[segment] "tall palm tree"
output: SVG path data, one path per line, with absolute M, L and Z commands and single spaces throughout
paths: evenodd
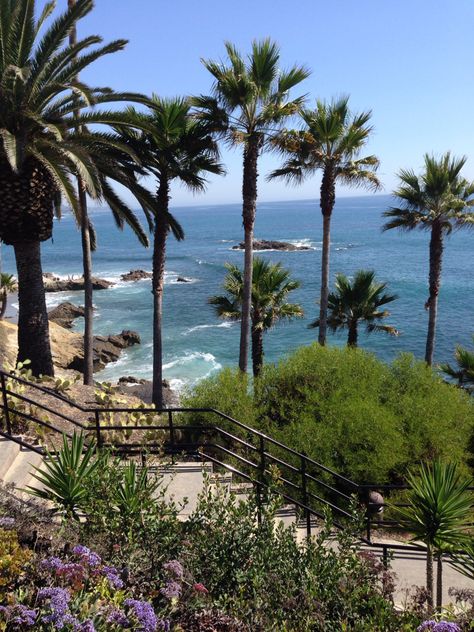
M 119 129 L 123 139 L 139 156 L 147 172 L 155 177 L 157 183 L 156 204 L 156 214 L 154 223 L 153 270 L 152 284 L 154 301 L 153 348 L 153 381 L 152 400 L 158 409 L 163 407 L 163 353 L 162 330 L 164 279 L 166 256 L 166 243 L 170 230 L 179 241 L 185 237 L 180 226 L 169 213 L 170 187 L 173 181 L 178 181 L 193 192 L 205 191 L 206 183 L 205 175 L 209 173 L 221 174 L 225 171 L 218 161 L 219 154 L 217 145 L 205 123 L 198 121 L 191 116 L 189 100 L 182 98 L 165 99 L 153 96 L 149 111 L 144 113 L 133 111 L 132 113 L 138 124 L 146 125 L 149 131 L 138 133 Z
M 72 45 L 66 44 L 70 32 L 78 20 L 87 15 L 93 8 L 93 0 L 81 0 L 51 23 L 42 37 L 39 32 L 54 9 L 54 3 L 47 3 L 39 18 L 35 20 L 35 0 L 0 0 L 0 240 L 14 248 L 18 274 L 19 306 L 18 333 L 19 361 L 30 358 L 33 374 L 54 374 L 50 347 L 48 323 L 42 273 L 40 244 L 52 236 L 54 210 L 59 212 L 61 199 L 65 200 L 80 217 L 80 208 L 71 178 L 80 175 L 90 196 L 98 200 L 104 199 L 115 205 L 118 219 L 137 225 L 137 219 L 131 212 L 125 217 L 125 207 L 105 180 L 108 176 L 134 187 L 139 187 L 129 168 L 132 153 L 108 134 L 90 130 L 87 126 L 98 124 L 129 124 L 129 116 L 125 113 L 97 109 L 74 114 L 93 105 L 124 101 L 146 102 L 145 97 L 129 93 L 116 93 L 106 88 L 90 88 L 76 79 L 79 73 L 103 56 L 123 49 L 127 42 L 119 40 L 100 46 L 100 36 L 90 36 Z M 115 164 L 106 157 L 107 152 L 121 155 L 121 160 Z M 142 190 L 139 194 L 145 202 L 146 193 Z
M 435 554 L 437 559 L 437 608 L 441 610 L 442 600 L 442 553 L 450 548 L 458 548 L 465 538 L 468 529 L 473 505 L 472 494 L 468 489 L 472 481 L 461 477 L 454 463 L 443 463 L 437 460 L 430 464 L 422 464 L 417 471 L 409 473 L 407 479 L 409 490 L 404 506 L 395 508 L 399 518 L 400 524 L 412 534 L 412 539 L 422 541 L 427 547 L 426 579 L 428 596 L 428 605 L 432 609 L 434 598 L 434 582 L 433 561 Z
M 285 158 L 282 167 L 272 172 L 268 179 L 283 178 L 290 182 L 299 183 L 321 170 L 322 180 L 320 188 L 320 206 L 323 219 L 323 235 L 319 327 L 318 341 L 322 345 L 326 344 L 329 288 L 330 243 L 331 220 L 336 200 L 336 184 L 339 182 L 346 185 L 376 190 L 381 186 L 376 174 L 379 164 L 378 157 L 371 155 L 359 157 L 367 143 L 373 130 L 370 123 L 371 111 L 354 114 L 350 112 L 347 96 L 330 102 L 317 101 L 315 110 L 305 109 L 301 112 L 302 130 L 284 132 L 275 139 L 274 146 Z
M 336 274 L 335 291 L 329 294 L 328 301 L 328 311 L 327 326 L 334 332 L 344 329 L 348 329 L 348 346 L 357 347 L 358 339 L 358 328 L 361 323 L 365 324 L 367 333 L 378 332 L 383 332 L 393 335 L 398 335 L 397 328 L 381 322 L 391 314 L 386 310 L 381 308 L 397 299 L 397 296 L 385 293 L 388 284 L 375 281 L 375 271 L 360 270 L 355 273 L 352 283 L 344 274 Z M 312 323 L 310 327 L 320 327 L 320 319 Z
M 304 101 L 304 96 L 289 100 L 289 91 L 309 76 L 309 71 L 302 66 L 294 66 L 287 71 L 280 70 L 280 50 L 276 43 L 267 39 L 253 42 L 251 53 L 246 60 L 232 43 L 225 43 L 228 59 L 225 63 L 203 60 L 204 65 L 214 78 L 213 96 L 201 96 L 194 99 L 195 104 L 203 117 L 213 122 L 217 130 L 223 132 L 230 145 L 243 145 L 243 206 L 242 213 L 245 239 L 244 260 L 244 289 L 242 309 L 239 366 L 244 373 L 247 369 L 250 328 L 253 246 L 254 229 L 256 214 L 258 167 L 259 156 L 266 148 L 270 140 L 286 120 L 300 109 Z
M 300 305 L 287 302 L 288 294 L 300 287 L 300 282 L 290 279 L 290 271 L 282 267 L 280 263 L 273 264 L 260 258 L 255 258 L 253 262 L 253 277 L 251 312 L 251 328 L 253 371 L 254 376 L 258 377 L 262 369 L 264 353 L 263 348 L 263 334 L 281 321 L 303 317 L 303 311 Z M 208 302 L 215 307 L 217 315 L 222 318 L 237 321 L 242 318 L 242 311 L 244 291 L 244 277 L 240 268 L 232 264 L 225 264 L 228 271 L 223 286 L 227 295 L 212 296 Z
M 471 351 L 459 345 L 458 344 L 454 354 L 457 366 L 455 367 L 448 363 L 441 365 L 440 369 L 449 376 L 457 380 L 459 386 L 465 389 L 469 392 L 474 392 L 474 351 Z
M 400 186 L 393 194 L 401 206 L 388 209 L 383 215 L 389 219 L 382 230 L 399 229 L 405 231 L 417 229 L 430 231 L 429 262 L 429 297 L 424 306 L 429 312 L 428 331 L 426 345 L 425 360 L 430 367 L 433 363 L 438 305 L 438 298 L 441 281 L 442 260 L 445 238 L 454 231 L 466 227 L 474 227 L 474 212 L 468 210 L 474 203 L 474 182 L 469 182 L 461 176 L 461 171 L 467 161 L 466 157 L 456 158 L 448 152 L 438 159 L 427 154 L 424 157 L 424 170 L 418 177 L 413 170 L 401 170 L 398 175 Z

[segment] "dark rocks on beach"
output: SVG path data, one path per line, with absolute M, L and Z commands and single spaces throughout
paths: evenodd
M 138 333 L 126 330 L 121 333 L 122 334 L 105 336 L 94 336 L 93 349 L 93 363 L 95 372 L 103 369 L 108 364 L 117 361 L 120 357 L 122 350 L 136 344 L 140 344 L 140 337 Z M 84 359 L 82 350 L 73 360 L 67 368 L 82 372 L 84 367 Z
M 145 384 L 146 380 L 144 379 L 136 378 L 133 376 L 123 376 L 119 378 L 118 383 L 119 385 L 128 384 Z
M 44 273 L 43 276 L 44 287 L 46 292 L 56 292 L 79 291 L 84 290 L 84 277 L 71 277 L 66 279 L 62 279 L 53 275 L 52 273 Z M 92 277 L 92 283 L 94 291 L 108 289 L 114 286 L 113 282 L 98 278 Z
M 178 276 L 176 280 L 176 282 L 183 283 L 188 283 L 192 282 L 190 280 L 185 278 L 186 277 Z
M 149 272 L 139 269 L 135 270 L 132 270 L 129 272 L 121 275 L 122 281 L 129 282 L 134 282 L 145 279 L 149 279 L 153 276 L 151 272 Z
M 48 312 L 48 319 L 67 329 L 73 328 L 72 327 L 74 320 L 80 317 L 84 317 L 85 313 L 84 307 L 78 306 L 68 302 L 64 302 Z
M 125 383 L 119 380 L 118 388 L 121 393 L 137 397 L 146 403 L 151 404 L 152 402 L 152 382 L 147 380 L 142 380 L 138 383 Z M 163 380 L 163 398 L 165 407 L 174 407 L 179 406 L 179 397 L 175 390 L 171 390 L 168 380 Z
M 268 240 L 253 240 L 253 250 L 265 250 L 288 251 L 304 251 L 311 250 L 310 246 L 295 245 L 287 242 Z M 244 250 L 245 246 L 244 242 L 242 242 L 232 248 L 234 250 Z

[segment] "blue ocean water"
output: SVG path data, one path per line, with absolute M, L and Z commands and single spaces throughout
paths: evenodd
M 181 244 L 169 239 L 164 306 L 165 375 L 177 387 L 195 382 L 224 366 L 236 366 L 238 355 L 239 325 L 218 321 L 206 300 L 219 291 L 225 273 L 224 262 L 242 263 L 243 253 L 230 249 L 242 239 L 241 206 L 237 204 L 210 206 L 204 205 L 173 209 L 186 231 L 186 239 Z M 390 204 L 389 196 L 338 198 L 332 224 L 331 278 L 337 271 L 349 274 L 360 268 L 374 269 L 400 298 L 392 305 L 390 322 L 401 331 L 401 337 L 394 338 L 381 334 L 366 335 L 361 331 L 360 345 L 374 352 L 382 359 L 390 360 L 403 350 L 423 358 L 428 317 L 423 305 L 427 297 L 428 258 L 428 233 L 418 232 L 401 234 L 395 231 L 381 233 L 382 213 Z M 319 289 L 322 225 L 318 201 L 259 203 L 256 226 L 256 238 L 281 240 L 310 245 L 312 250 L 295 252 L 266 252 L 259 255 L 283 263 L 302 284 L 292 299 L 301 303 L 305 311 L 305 319 L 278 326 L 265 337 L 266 361 L 276 361 L 300 345 L 312 342 L 318 333 L 306 326 L 316 315 Z M 124 374 L 150 378 L 152 362 L 152 300 L 150 280 L 135 283 L 118 283 L 111 289 L 95 293 L 95 332 L 103 334 L 116 333 L 124 329 L 134 329 L 140 333 L 143 344 L 127 350 L 116 364 L 110 365 L 98 375 L 98 379 L 113 380 Z M 439 324 L 436 348 L 436 362 L 451 360 L 455 344 L 470 344 L 474 326 L 473 232 L 458 232 L 447 240 L 443 264 L 443 279 L 439 305 Z M 100 246 L 94 256 L 94 275 L 118 281 L 121 273 L 138 268 L 151 270 L 151 250 L 143 249 L 129 229 L 122 232 L 117 229 L 107 208 L 92 212 Z M 71 215 L 55 224 L 54 240 L 43 245 L 43 269 L 61 275 L 81 274 L 80 236 Z M 82 293 L 48 294 L 48 305 L 52 306 L 67 299 L 81 305 Z M 4 247 L 4 269 L 15 272 L 12 248 Z M 343 335 L 331 336 L 331 342 L 340 345 L 346 343 Z M 191 279 L 192 283 L 177 283 L 178 275 Z

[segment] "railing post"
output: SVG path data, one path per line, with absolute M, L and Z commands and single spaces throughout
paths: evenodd
M 1 386 L 2 390 L 3 404 L 5 415 L 6 426 L 7 434 L 11 436 L 12 434 L 12 429 L 11 424 L 10 413 L 8 405 L 8 399 L 6 389 L 5 373 L 1 372 L 0 375 Z
M 308 507 L 307 479 L 306 476 L 306 460 L 303 452 L 301 459 L 302 494 L 303 498 L 303 503 L 305 506 L 306 530 L 308 540 L 311 536 L 311 517 Z
M 95 409 L 95 420 L 96 436 L 97 444 L 98 448 L 101 448 L 103 443 L 102 438 L 101 432 L 100 417 L 100 411 L 99 409 Z
M 372 513 L 370 505 L 370 489 L 366 488 L 366 496 L 367 500 L 366 505 L 366 537 L 369 543 L 371 542 L 371 527 Z
M 174 452 L 175 446 L 175 432 L 173 422 L 173 418 L 172 411 L 168 409 L 168 417 L 169 433 L 171 448 L 172 460 L 172 464 L 176 463 L 175 462 L 175 456 Z

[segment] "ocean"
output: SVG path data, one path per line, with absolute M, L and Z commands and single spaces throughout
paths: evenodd
M 176 389 L 191 385 L 227 366 L 236 366 L 238 358 L 239 325 L 218 320 L 207 301 L 209 296 L 218 293 L 225 274 L 224 262 L 243 263 L 243 253 L 231 248 L 243 239 L 240 203 L 209 206 L 204 203 L 199 206 L 172 209 L 187 234 L 182 243 L 169 238 L 164 302 L 164 374 Z M 390 196 L 375 196 L 338 198 L 334 212 L 332 226 L 331 280 L 337 271 L 350 275 L 360 268 L 375 270 L 379 280 L 389 282 L 389 290 L 400 296 L 390 307 L 391 317 L 387 321 L 402 331 L 398 339 L 381 334 L 366 335 L 361 329 L 360 345 L 388 362 L 405 350 L 420 358 L 424 355 L 428 313 L 424 309 L 427 293 L 429 234 L 419 231 L 401 234 L 395 231 L 382 233 L 382 212 L 390 206 Z M 134 269 L 151 270 L 151 249 L 144 249 L 127 227 L 123 232 L 117 229 L 107 208 L 91 212 L 98 235 L 98 251 L 93 255 L 94 275 L 115 281 L 114 288 L 94 293 L 96 334 L 109 334 L 132 328 L 141 334 L 142 344 L 126 350 L 118 361 L 96 375 L 99 380 L 115 380 L 124 374 L 150 379 L 152 367 L 152 300 L 150 280 L 128 283 L 120 282 L 120 275 Z M 302 283 L 291 299 L 304 307 L 305 319 L 279 325 L 265 336 L 265 360 L 273 363 L 300 346 L 316 340 L 317 330 L 308 330 L 308 324 L 316 317 L 320 279 L 322 224 L 318 200 L 305 200 L 258 204 L 255 238 L 279 240 L 310 246 L 311 250 L 292 252 L 265 252 L 258 255 L 282 263 Z M 461 231 L 446 240 L 439 307 L 439 318 L 435 362 L 450 361 L 456 344 L 470 345 L 474 327 L 473 232 Z M 81 271 L 80 236 L 72 216 L 67 215 L 55 224 L 54 239 L 43 245 L 43 269 L 58 275 L 79 275 Z M 65 300 L 81 305 L 81 293 L 47 294 L 49 308 Z M 13 274 L 15 269 L 12 249 L 3 245 L 3 268 Z M 329 337 L 332 344 L 343 345 L 346 339 L 344 333 Z M 191 283 L 178 283 L 178 275 L 186 277 Z

